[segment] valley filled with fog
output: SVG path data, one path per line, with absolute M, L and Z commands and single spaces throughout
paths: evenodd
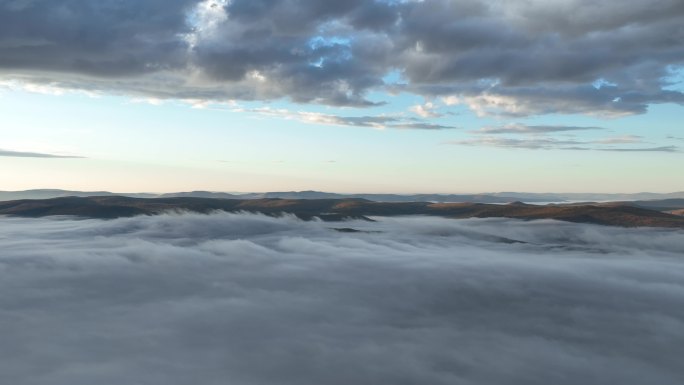
M 401 217 L 331 223 L 251 214 L 173 214 L 104 220 L 58 217 L 38 219 L 0 217 L 0 383 L 13 384 L 87 385 L 150 384 L 571 384 L 684 384 L 684 230 L 608 227 L 543 220 L 530 222 L 502 219 L 455 220 L 432 217 Z

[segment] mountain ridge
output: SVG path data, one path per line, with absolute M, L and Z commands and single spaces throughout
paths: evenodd
M 542 193 L 506 192 L 467 194 L 390 194 L 370 193 L 344 194 L 324 192 L 311 190 L 252 193 L 235 193 L 204 191 L 196 191 L 165 193 L 115 193 L 107 191 L 82 191 L 51 189 L 34 189 L 15 191 L 0 191 L 0 201 L 27 199 L 46 199 L 73 196 L 83 197 L 96 196 L 125 196 L 139 198 L 157 198 L 190 197 L 230 199 L 263 199 L 270 198 L 293 199 L 346 199 L 359 198 L 382 202 L 412 202 L 416 201 L 441 202 L 506 203 L 518 201 L 529 203 L 615 201 L 619 202 L 640 200 L 684 199 L 684 192 L 660 193 L 613 194 L 593 193 Z
M 277 198 L 255 199 L 228 199 L 181 197 L 159 198 L 138 198 L 119 196 L 95 196 L 91 197 L 66 197 L 38 200 L 21 200 L 0 202 L 0 215 L 23 217 L 42 217 L 59 215 L 105 219 L 143 215 L 153 215 L 181 211 L 207 213 L 218 211 L 259 213 L 272 216 L 291 214 L 306 220 L 317 218 L 328 221 L 339 221 L 347 218 L 366 219 L 371 216 L 428 215 L 459 219 L 470 218 L 511 218 L 527 220 L 544 219 L 554 219 L 563 221 L 625 227 L 659 227 L 684 228 L 684 217 L 631 205 L 536 205 L 515 203 L 506 205 L 478 203 L 391 202 L 376 202 L 364 199 L 285 199 Z

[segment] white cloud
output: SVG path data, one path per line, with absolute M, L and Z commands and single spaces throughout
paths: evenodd
M 442 98 L 443 103 L 448 106 L 452 106 L 460 104 L 461 102 L 460 98 L 454 95 L 450 95 Z
M 5 89 L 15 91 L 22 91 L 37 94 L 56 96 L 61 96 L 70 93 L 74 93 L 87 96 L 93 98 L 97 98 L 101 96 L 98 92 L 85 90 L 74 89 L 60 86 L 59 83 L 32 83 L 34 82 L 18 79 L 0 79 L 0 89 Z
M 159 106 L 163 105 L 166 101 L 167 100 L 157 98 L 153 98 L 147 97 L 149 98 L 135 98 L 131 99 L 131 103 L 138 104 L 147 104 L 155 106 Z
M 443 115 L 436 111 L 437 107 L 433 102 L 427 102 L 421 105 L 415 105 L 411 107 L 410 106 L 410 110 L 423 118 L 435 118 Z
M 462 98 L 465 104 L 474 112 L 481 117 L 492 115 L 499 115 L 522 116 L 528 115 L 532 113 L 533 109 L 523 103 L 515 97 L 499 95 L 488 93 L 484 93 L 476 96 L 466 96 Z

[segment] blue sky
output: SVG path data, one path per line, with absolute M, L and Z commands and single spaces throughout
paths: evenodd
M 484 8 L 479 0 L 406 2 L 358 1 L 348 7 L 325 2 L 266 2 L 262 3 L 177 1 L 173 4 L 121 2 L 100 5 L 167 15 L 159 20 L 107 19 L 91 24 L 92 15 L 74 5 L 71 15 L 81 26 L 76 34 L 63 24 L 36 26 L 45 15 L 62 15 L 47 2 L 10 2 L 0 15 L 24 21 L 0 28 L 0 86 L 0 189 L 56 188 L 90 190 L 167 192 L 196 190 L 243 191 L 321 190 L 343 192 L 445 193 L 511 191 L 558 192 L 662 192 L 683 190 L 684 140 L 681 71 L 684 60 L 682 44 L 668 44 L 673 26 L 683 19 L 677 2 L 660 1 L 669 12 L 645 12 L 636 1 L 619 19 L 593 20 L 587 1 L 559 1 L 555 8 L 535 2 L 514 2 L 506 9 Z M 536 24 L 533 16 L 541 12 L 562 19 L 564 6 L 576 6 L 587 19 L 553 26 Z M 130 42 L 128 35 L 110 32 L 122 24 L 149 37 Z M 449 26 L 433 26 L 447 10 L 458 15 Z M 292 13 L 310 15 L 310 25 L 293 27 Z M 169 41 L 180 38 L 185 45 L 176 55 L 167 54 Z M 606 43 L 619 47 L 631 38 L 631 54 L 616 53 Z M 245 43 L 246 34 L 267 30 L 267 37 Z M 502 41 L 520 47 L 500 58 Z M 492 26 L 506 27 L 506 36 L 493 36 Z M 606 2 L 605 15 L 623 2 Z M 86 43 L 83 31 L 100 33 Z M 373 6 L 372 21 L 360 18 Z M 575 66 L 564 68 L 566 60 L 576 60 Z M 190 23 L 195 27 L 191 32 L 180 31 Z M 382 20 L 395 16 L 392 26 Z M 64 1 L 63 8 L 79 2 Z

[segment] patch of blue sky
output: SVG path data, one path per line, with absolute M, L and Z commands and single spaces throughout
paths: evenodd
M 408 80 L 403 76 L 401 71 L 397 69 L 390 70 L 382 79 L 385 85 L 403 85 L 408 83 Z
M 667 90 L 675 91 L 684 92 L 684 65 L 676 66 L 672 65 L 667 68 L 669 74 L 662 79 L 662 80 L 665 85 L 663 88 Z
M 320 53 L 320 56 L 317 57 L 309 62 L 309 65 L 321 68 L 325 66 L 327 62 L 341 62 L 350 60 L 353 56 L 351 48 L 352 39 L 348 38 L 336 36 L 324 36 L 320 35 L 314 37 L 309 40 L 308 44 L 312 54 L 315 55 Z
M 618 85 L 603 78 L 597 78 L 592 84 L 593 88 L 600 89 L 606 86 L 611 87 L 615 87 Z
M 314 50 L 318 49 L 322 47 L 329 47 L 339 45 L 350 47 L 352 42 L 352 38 L 337 36 L 327 36 L 319 35 L 311 38 L 308 43 L 309 47 Z

